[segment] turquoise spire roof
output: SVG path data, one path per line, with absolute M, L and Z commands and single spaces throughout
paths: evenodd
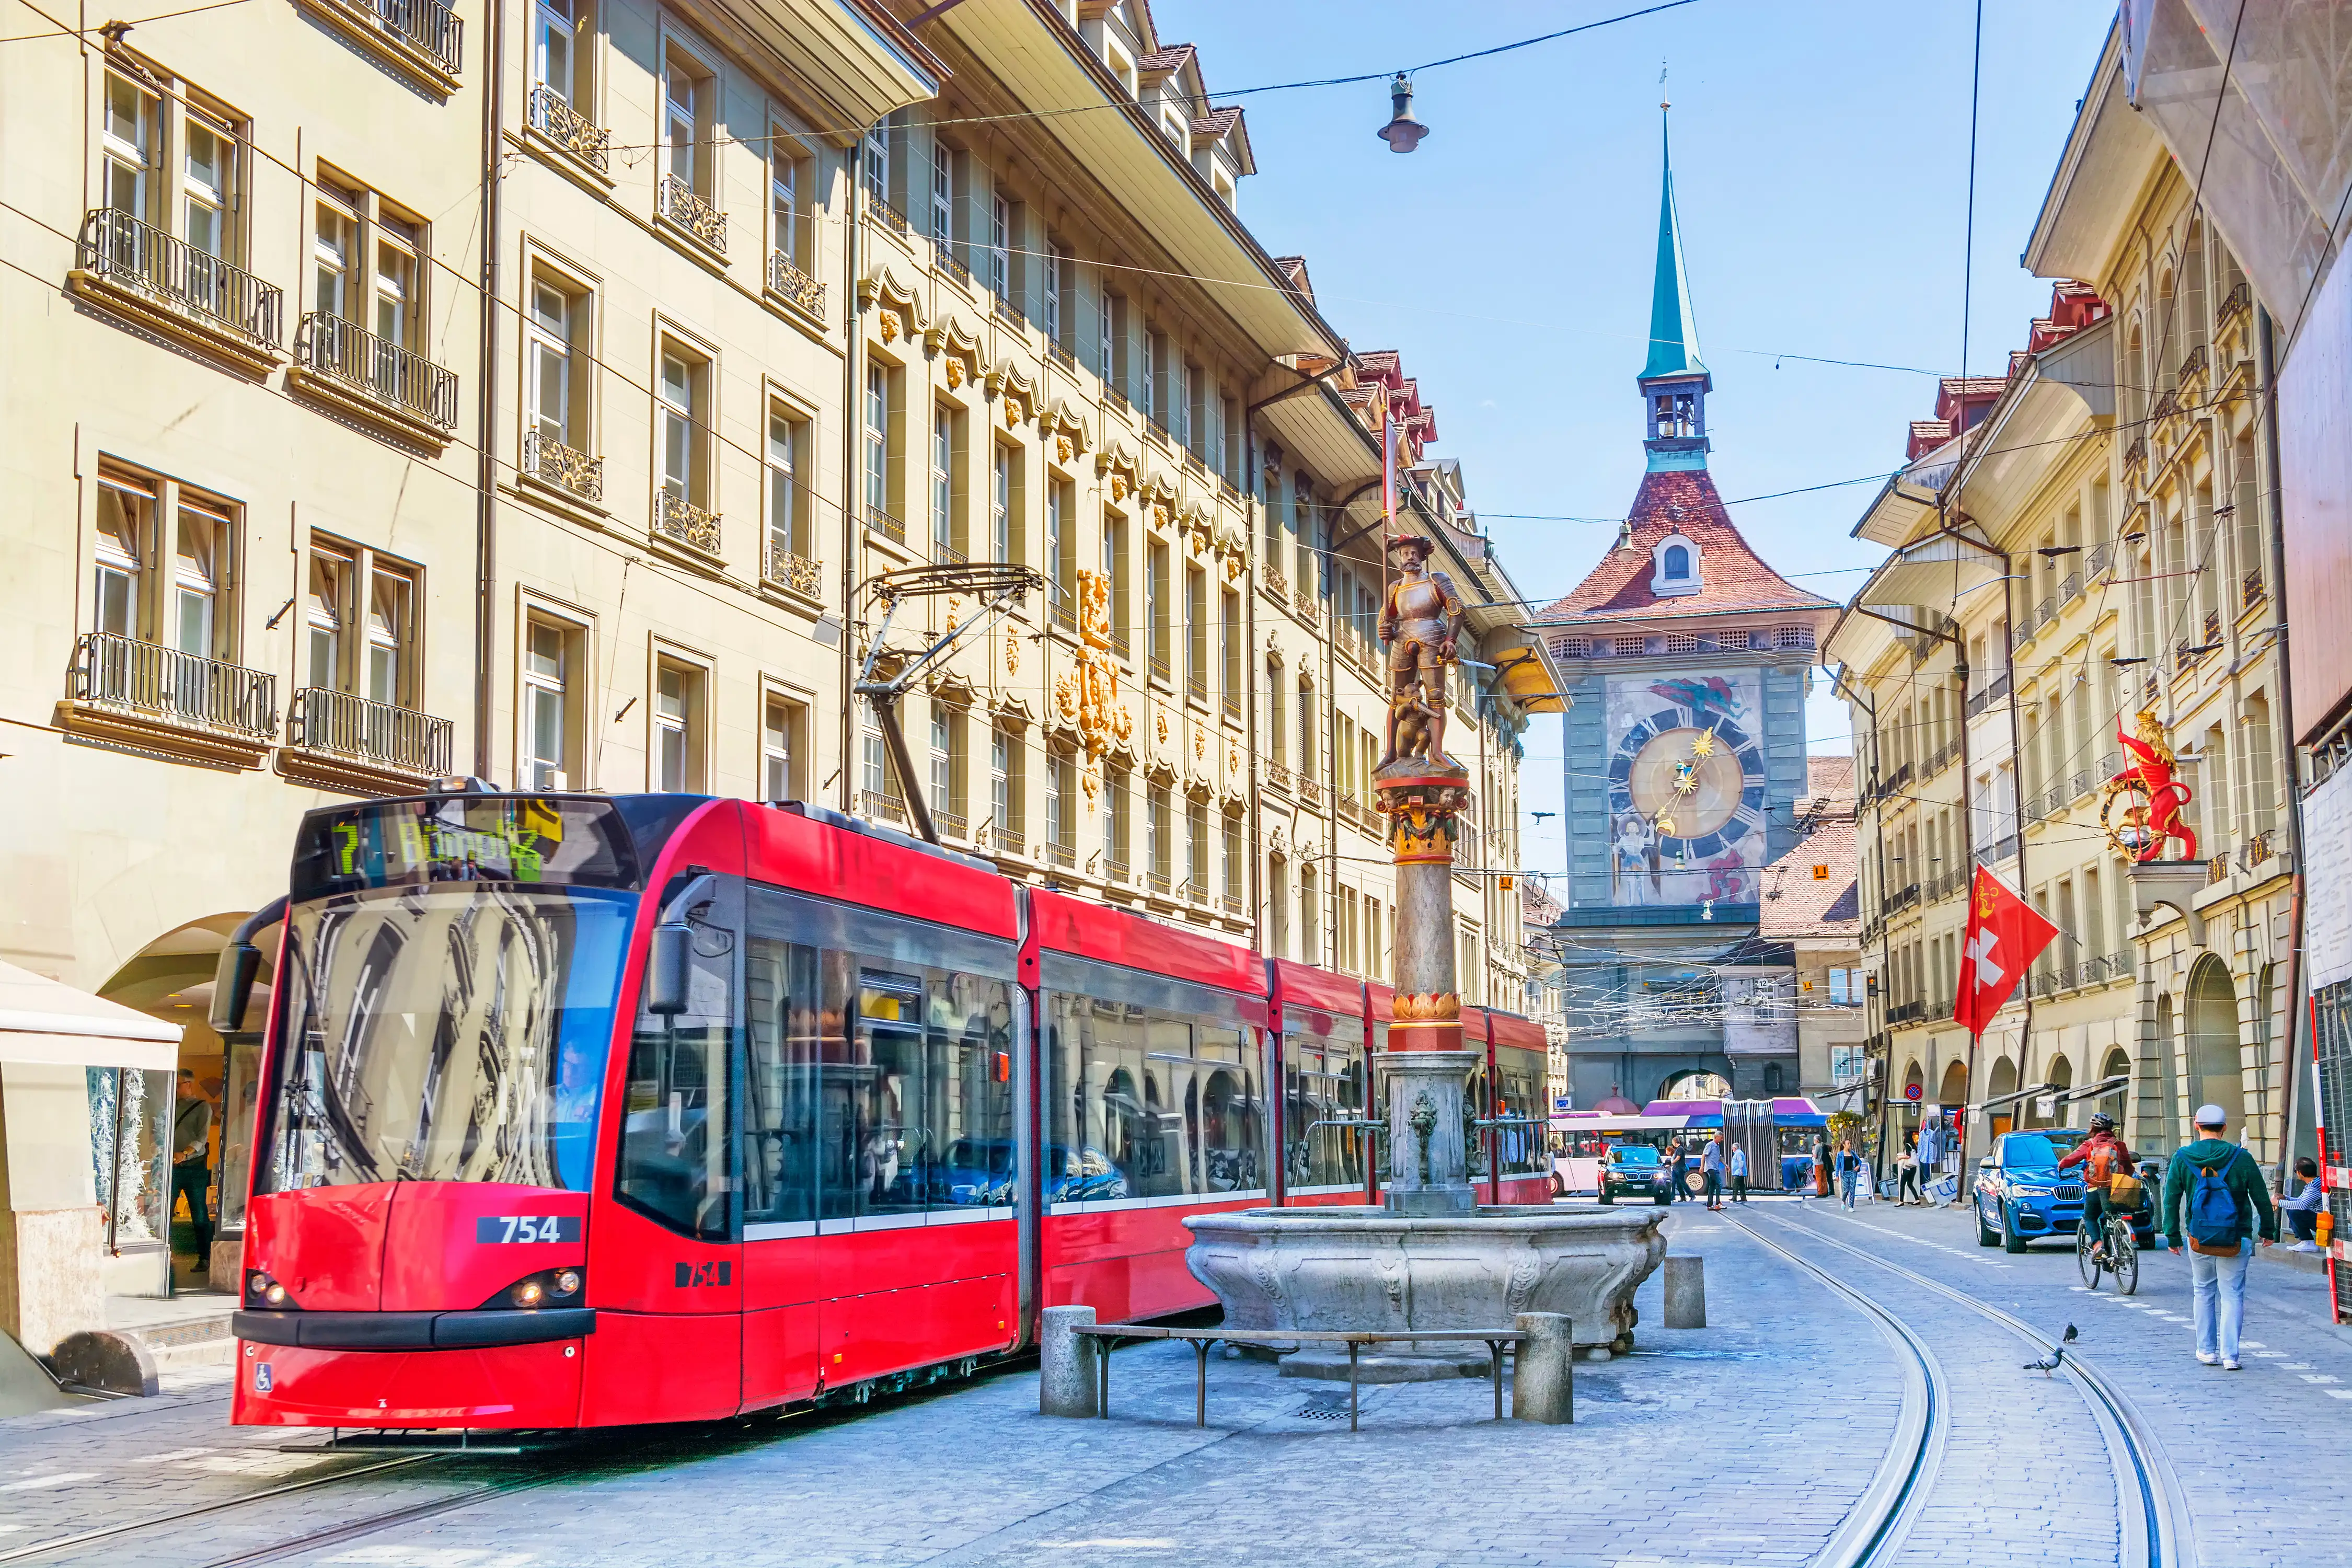
M 1698 354 L 1698 343 L 1675 200 L 1668 137 L 1662 106 L 1662 194 L 1648 355 L 1641 380 L 1664 376 L 1707 374 Z

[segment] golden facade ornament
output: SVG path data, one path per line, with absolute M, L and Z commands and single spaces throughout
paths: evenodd
M 1008 676 L 1017 675 L 1020 659 L 1018 635 L 1007 632 L 1005 642 L 1004 666 Z
M 1155 714 L 1155 735 L 1158 745 L 1164 748 L 1170 743 L 1170 726 L 1167 714 L 1163 711 Z
M 967 374 L 961 358 L 950 356 L 945 362 L 944 373 L 947 384 L 951 391 L 960 388 Z
M 1090 763 L 1081 773 L 1081 786 L 1089 810 L 1095 809 L 1102 792 L 1103 783 L 1098 765 Z
M 879 312 L 877 326 L 880 336 L 886 344 L 893 342 L 899 334 L 900 328 L 896 310 L 885 310 Z
M 1150 508 L 1151 526 L 1158 531 L 1166 531 L 1171 528 L 1172 521 L 1171 510 L 1166 501 L 1155 500 Z
M 1206 740 L 1205 731 L 1196 729 L 1193 733 L 1193 751 L 1196 761 L 1205 762 Z
M 1114 469 L 1109 478 L 1109 495 L 1114 502 L 1123 501 L 1131 487 L 1129 478 L 1123 473 Z
M 1097 764 L 1114 743 L 1124 743 L 1132 733 L 1132 721 L 1120 701 L 1118 668 L 1111 657 L 1109 581 L 1106 574 L 1083 568 L 1076 573 L 1079 645 L 1068 712 L 1078 728 L 1090 764 Z
M 1058 434 L 1055 438 L 1055 447 L 1056 460 L 1066 467 L 1072 461 L 1075 451 L 1074 444 L 1067 434 Z
M 1003 423 L 1008 429 L 1016 428 L 1024 417 L 1022 406 L 1016 395 L 1007 393 L 1002 399 Z
M 1461 1003 L 1458 994 L 1398 993 L 1392 1000 L 1392 1018 L 1397 1023 L 1451 1021 L 1460 1018 Z
M 1075 721 L 1078 715 L 1078 700 L 1070 677 L 1066 674 L 1057 678 L 1055 689 L 1055 711 L 1066 721 Z
M 1229 742 L 1227 763 L 1229 773 L 1237 773 L 1241 771 L 1242 763 L 1241 754 L 1237 744 Z

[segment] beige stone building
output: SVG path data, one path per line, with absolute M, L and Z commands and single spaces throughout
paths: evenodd
M 1946 384 L 1937 420 L 1913 426 L 1913 463 L 1881 493 L 1855 531 L 1895 552 L 1855 598 L 1830 647 L 1868 747 L 1863 805 L 1864 952 L 1879 980 L 1873 1040 L 1895 1100 L 1916 1080 L 1930 1103 L 1983 1107 L 1971 1138 L 2005 1126 L 2077 1122 L 2095 1106 L 2119 1113 L 2135 1147 L 2160 1153 L 2184 1141 L 2196 1105 L 2220 1102 L 2263 1161 L 2277 1157 L 2285 1093 L 2285 986 L 2292 884 L 2271 436 L 2260 396 L 2263 311 L 2225 246 L 2195 215 L 2189 180 L 2121 97 L 2119 52 L 2113 38 L 2076 120 L 2024 258 L 2031 271 L 2058 279 L 2051 310 L 2001 377 Z M 1971 861 L 1992 865 L 2063 931 L 1974 1050 L 1949 1019 Z M 2145 712 L 2163 727 L 2193 794 L 2194 864 L 2128 871 L 2102 825 L 2105 783 L 2124 766 L 2116 723 L 2136 733 Z
M 1794 972 L 1794 1009 L 1797 1042 L 1797 1090 L 1826 1110 L 1861 1109 L 1869 1080 L 1864 1048 L 1865 982 L 1860 957 L 1859 887 L 1856 873 L 1854 760 L 1851 755 L 1815 755 L 1808 758 L 1808 794 L 1793 805 L 1798 837 L 1790 847 L 1764 869 L 1758 937 L 1763 942 L 1786 944 Z
M 0 842 L 0 960 L 185 1027 L 179 1052 L 214 1109 L 211 1151 L 233 1258 L 257 1047 L 205 1030 L 211 969 L 226 934 L 282 889 L 294 822 L 311 806 L 469 772 L 505 786 L 804 798 L 903 823 L 905 793 L 851 684 L 884 572 L 963 560 L 1024 563 L 1046 587 L 943 664 L 905 713 L 943 834 L 1007 868 L 1377 979 L 1386 973 L 1394 900 L 1366 784 L 1384 712 L 1374 626 L 1382 581 L 1382 430 L 1397 431 L 1396 526 L 1429 535 L 1470 608 L 1448 744 L 1480 781 L 1455 905 L 1470 999 L 1518 996 L 1517 738 L 1554 689 L 1450 464 L 1424 455 L 1435 421 L 1392 354 L 1353 354 L 1316 308 L 1304 261 L 1267 256 L 1237 206 L 1254 157 L 1240 110 L 1211 108 L 1193 50 L 1163 43 L 1142 0 L 961 7 L 908 32 L 919 5 L 867 0 L 535 0 L 485 8 L 425 0 L 278 0 L 84 34 L 15 0 L 0 59 L 0 121 L 17 153 L 0 172 L 0 329 L 5 613 L 0 613 L 0 773 L 16 805 Z M 8 1301 L 5 1327 L 41 1348 L 116 1296 L 162 1293 L 171 1277 L 172 1074 L 6 1062 L 6 1278 L 43 1280 Z M 1097 584 L 1102 646 L 1080 637 L 1081 588 Z M 181 1289 L 206 1279 L 182 1226 Z M 1116 670 L 1110 710 L 1076 699 Z

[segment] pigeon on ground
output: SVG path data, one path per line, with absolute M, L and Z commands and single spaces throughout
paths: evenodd
M 2066 1345 L 2074 1343 L 2079 1337 L 2078 1328 L 2070 1322 L 2066 1327 L 2059 1343 L 2053 1348 L 2052 1354 L 2047 1358 L 2022 1364 L 2024 1370 L 2042 1370 L 2048 1375 L 2062 1365 L 2064 1357 Z

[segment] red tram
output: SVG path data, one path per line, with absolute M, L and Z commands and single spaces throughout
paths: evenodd
M 312 811 L 299 829 L 269 1010 L 247 1236 L 234 1420 L 242 1424 L 395 1428 L 541 1429 L 703 1419 L 908 1386 L 1024 1347 L 1043 1305 L 1091 1303 L 1108 1321 L 1163 1316 L 1212 1300 L 1184 1267 L 1186 1215 L 1254 1205 L 1365 1202 L 1379 1180 L 1360 1121 L 1388 991 L 1004 878 L 984 863 L 822 809 L 678 795 L 587 796 L 456 793 Z M 1478 1013 L 1465 1032 L 1488 1053 L 1477 1104 L 1513 1114 L 1541 1104 L 1542 1031 L 1509 1015 Z M 1481 1177 L 1500 1202 L 1549 1200 L 1539 1135 L 1507 1126 L 1486 1137 Z M 258 961 L 247 931 L 224 953 L 215 1021 L 237 1028 Z

